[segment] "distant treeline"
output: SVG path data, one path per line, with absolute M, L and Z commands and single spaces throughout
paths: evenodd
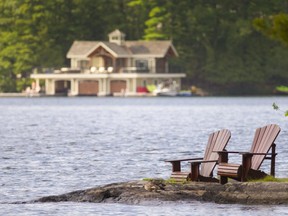
M 188 89 L 192 84 L 218 94 L 250 94 L 271 93 L 276 85 L 287 85 L 288 77 L 288 48 L 285 44 L 273 39 L 270 35 L 269 26 L 269 17 L 279 14 L 288 14 L 288 0 L 159 0 L 0 0 L 0 92 L 21 91 L 29 82 L 29 74 L 36 68 L 47 68 L 68 66 L 66 53 L 74 40 L 107 40 L 107 34 L 117 28 L 126 34 L 126 40 L 172 40 L 178 52 L 180 57 L 171 63 L 174 67 L 186 72 L 188 77 L 183 83 Z

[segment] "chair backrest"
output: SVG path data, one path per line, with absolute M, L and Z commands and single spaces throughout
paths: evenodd
M 228 143 L 231 137 L 231 133 L 230 131 L 226 129 L 223 129 L 210 134 L 206 148 L 203 160 L 218 160 L 219 157 L 217 152 L 214 151 L 223 151 Z M 201 175 L 205 177 L 210 177 L 216 165 L 216 161 L 214 164 L 214 162 L 212 163 L 203 163 L 201 164 L 200 175 Z
M 268 153 L 272 145 L 276 139 L 281 130 L 279 126 L 275 124 L 269 124 L 269 125 L 256 129 L 252 146 L 250 152 L 253 153 Z M 252 169 L 257 170 L 259 169 L 264 159 L 265 159 L 265 155 L 254 155 L 252 158 L 252 162 L 251 167 Z

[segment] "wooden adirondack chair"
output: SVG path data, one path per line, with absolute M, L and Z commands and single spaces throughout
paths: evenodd
M 219 156 L 219 164 L 217 173 L 220 177 L 220 183 L 223 184 L 227 183 L 229 177 L 241 181 L 246 181 L 250 177 L 256 179 L 261 178 L 266 175 L 265 173 L 260 171 L 259 169 L 265 158 L 271 160 L 271 164 L 270 175 L 275 176 L 275 158 L 277 154 L 275 153 L 276 145 L 274 142 L 281 130 L 279 126 L 275 124 L 269 124 L 269 125 L 256 129 L 255 133 L 254 138 L 250 152 L 242 152 L 232 151 L 234 152 L 222 151 L 218 152 Z M 242 155 L 242 164 L 234 164 L 228 163 L 228 153 L 236 153 Z M 271 150 L 271 153 L 268 152 Z
M 203 158 L 191 158 L 175 160 L 168 160 L 164 161 L 172 163 L 172 170 L 171 179 L 178 181 L 186 180 L 190 179 L 193 181 L 212 181 L 213 171 L 218 161 L 218 157 L 217 151 L 223 151 L 225 148 L 231 136 L 231 132 L 227 129 L 223 129 L 210 134 L 206 148 L 205 153 Z M 191 172 L 181 172 L 181 161 L 188 161 L 191 165 Z M 199 168 L 201 164 L 201 169 Z

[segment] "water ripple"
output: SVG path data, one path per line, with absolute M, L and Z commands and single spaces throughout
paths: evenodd
M 1 192 L 0 203 L 30 200 L 49 195 L 53 195 L 115 182 L 140 179 L 148 177 L 168 178 L 170 174 L 171 164 L 163 162 L 167 159 L 193 157 L 202 157 L 210 133 L 219 129 L 226 128 L 231 130 L 232 136 L 228 146 L 228 150 L 249 150 L 255 129 L 260 126 L 270 123 L 278 123 L 282 129 L 281 133 L 277 140 L 277 157 L 276 174 L 280 177 L 287 177 L 288 170 L 287 163 L 287 157 L 288 151 L 285 144 L 288 143 L 287 119 L 272 109 L 272 103 L 276 102 L 283 107 L 288 107 L 288 102 L 285 97 L 207 98 L 30 98 L 0 98 L 0 120 L 5 123 L 0 126 L 1 137 L 0 178 Z M 284 207 L 251 207 L 251 209 L 241 205 L 225 206 L 194 202 L 187 204 L 183 203 L 171 204 L 148 204 L 149 208 L 141 206 L 113 205 L 113 212 L 109 205 L 87 204 L 69 204 L 17 205 L 0 204 L 0 215 L 39 215 L 43 214 L 72 215 L 92 215 L 104 213 L 108 215 L 133 215 L 187 215 L 192 212 L 199 215 L 207 214 L 208 210 L 220 215 L 224 208 L 226 214 L 240 215 L 244 214 L 255 215 L 258 211 L 265 214 L 286 212 Z M 264 171 L 269 171 L 269 163 L 265 162 L 262 167 Z M 236 162 L 239 158 L 234 156 L 230 159 Z M 188 165 L 184 168 L 189 169 Z

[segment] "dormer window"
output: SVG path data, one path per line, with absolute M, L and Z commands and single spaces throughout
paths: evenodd
M 121 30 L 116 29 L 116 30 L 112 32 L 108 35 L 109 39 L 109 42 L 119 44 L 117 45 L 122 45 L 125 40 L 125 34 L 120 31 Z

